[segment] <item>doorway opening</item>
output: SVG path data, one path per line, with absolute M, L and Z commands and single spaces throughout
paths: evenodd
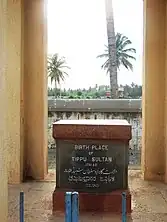
M 127 0 L 126 3 L 121 0 L 113 0 L 115 34 L 117 33 L 128 39 L 131 43 L 128 47 L 135 49 L 136 53 L 131 55 L 135 57 L 135 60 L 129 60 L 133 67 L 133 71 L 126 69 L 126 65 L 123 65 L 118 68 L 118 78 L 119 92 L 120 96 L 114 107 L 109 94 L 109 75 L 106 75 L 106 68 L 102 67 L 105 62 L 106 57 L 100 58 L 96 58 L 106 51 L 105 47 L 108 43 L 105 6 L 105 1 L 89 0 L 85 0 L 81 1 L 73 0 L 68 1 L 64 0 L 48 0 L 48 55 L 52 56 L 57 53 L 61 58 L 65 57 L 65 60 L 70 68 L 68 71 L 68 76 L 65 75 L 65 80 L 55 85 L 55 81 L 48 80 L 48 135 L 49 169 L 55 170 L 56 150 L 55 143 L 52 137 L 52 123 L 58 119 L 112 119 L 116 118 L 123 119 L 127 119 L 132 125 L 132 139 L 130 145 L 129 160 L 130 166 L 140 168 L 141 160 L 142 109 L 141 105 L 142 93 L 142 60 L 143 56 L 142 52 L 143 46 L 143 2 L 140 0 L 134 2 L 133 0 Z M 125 106 L 124 110 L 121 109 Z

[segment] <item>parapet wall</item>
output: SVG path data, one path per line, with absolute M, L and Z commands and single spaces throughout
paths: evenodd
M 52 123 L 58 119 L 73 119 L 71 120 L 80 119 L 126 119 L 132 126 L 132 139 L 130 142 L 130 148 L 129 159 L 131 165 L 140 165 L 141 147 L 142 121 L 141 114 L 142 116 L 141 104 L 141 100 L 132 100 L 124 99 L 126 100 L 118 99 L 120 100 L 102 99 L 83 100 L 65 99 L 59 99 L 55 100 L 48 100 L 48 112 L 49 116 L 48 121 L 48 143 L 50 149 L 54 143 L 52 136 Z
M 76 112 L 120 112 L 141 112 L 142 108 L 141 99 L 116 99 L 118 100 L 112 99 L 54 99 L 49 99 L 48 102 L 48 111 L 51 112 Z

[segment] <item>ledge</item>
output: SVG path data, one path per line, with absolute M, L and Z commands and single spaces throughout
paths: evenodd
M 112 140 L 121 140 L 128 141 L 132 138 L 131 131 L 131 125 L 125 120 L 62 120 L 55 122 L 53 125 L 53 138 L 56 139 L 81 139 Z
M 50 99 L 52 100 L 48 100 L 48 111 L 51 112 L 85 112 L 89 113 L 102 112 L 106 113 L 117 112 L 121 113 L 122 112 L 132 112 L 137 113 L 135 112 L 141 113 L 142 109 L 141 99 L 132 99 L 134 100 L 126 99 L 116 99 L 118 100 L 110 99 L 84 99 L 86 100 L 80 99 Z

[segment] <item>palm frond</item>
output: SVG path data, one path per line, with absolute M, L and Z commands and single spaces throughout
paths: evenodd
M 60 84 L 60 82 L 65 80 L 65 77 L 69 76 L 68 75 L 68 73 L 64 70 L 66 69 L 70 69 L 70 67 L 66 65 L 66 61 L 64 57 L 58 57 L 60 56 L 56 53 L 53 55 L 48 57 L 48 68 L 47 66 L 48 70 L 48 77 L 52 78 L 51 79 L 51 84 L 54 81 L 56 85 L 59 84 Z
M 105 54 L 98 55 L 97 58 L 107 58 L 108 57 L 108 53 L 103 53 Z
M 129 38 L 120 33 L 117 33 L 116 36 L 116 48 L 117 66 L 117 70 L 118 68 L 119 70 L 120 66 L 124 66 L 125 68 L 129 70 L 133 70 L 133 66 L 130 60 L 136 60 L 135 56 L 132 55 L 136 54 L 136 49 L 135 49 L 131 47 L 128 47 L 132 45 L 132 44 L 131 40 L 127 39 Z M 108 47 L 109 46 L 105 45 L 105 49 L 103 54 L 97 56 L 97 58 L 107 58 L 107 59 L 104 64 L 100 67 L 108 72 L 109 68 L 109 62 Z

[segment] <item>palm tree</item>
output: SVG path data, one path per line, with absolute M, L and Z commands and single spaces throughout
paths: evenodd
M 64 70 L 66 69 L 70 69 L 66 64 L 65 58 L 63 57 L 59 58 L 58 54 L 57 53 L 53 55 L 48 57 L 48 77 L 52 78 L 51 79 L 51 85 L 53 81 L 55 84 L 55 97 L 57 97 L 57 86 L 60 85 L 61 81 L 64 81 L 65 79 L 68 75 L 68 73 Z
M 113 7 L 112 0 L 105 0 L 106 14 L 107 29 L 108 41 L 108 56 L 109 60 L 108 64 L 108 70 L 110 78 L 110 82 L 111 98 L 117 98 L 118 94 L 118 90 L 117 73 L 116 55 L 116 40 L 114 24 Z
M 120 68 L 120 66 L 124 66 L 125 68 L 129 70 L 133 70 L 133 66 L 131 62 L 131 60 L 136 60 L 136 58 L 132 55 L 136 53 L 136 50 L 130 46 L 132 43 L 127 37 L 119 33 L 117 33 L 116 36 L 116 60 L 117 70 L 121 69 Z M 105 45 L 106 48 L 104 53 L 96 57 L 99 58 L 107 58 L 107 59 L 103 65 L 101 67 L 102 69 L 107 70 L 107 74 L 109 71 L 109 59 L 108 50 L 108 46 Z

